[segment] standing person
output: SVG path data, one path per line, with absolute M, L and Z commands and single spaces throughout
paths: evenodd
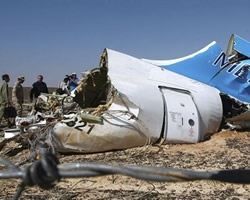
M 76 73 L 72 73 L 72 75 L 69 81 L 70 92 L 74 90 L 78 85 L 79 79 L 77 78 L 77 74 Z
M 57 93 L 62 94 L 69 94 L 69 90 L 68 85 L 69 78 L 66 76 L 62 82 L 60 83 L 58 88 L 59 90 L 58 89 L 59 92 Z
M 21 76 L 19 76 L 17 82 L 14 84 L 12 92 L 12 101 L 14 105 L 17 112 L 17 116 L 19 117 L 23 116 L 22 115 L 23 108 L 22 105 L 24 101 L 24 96 L 22 84 L 25 80 L 25 77 Z
M 10 80 L 10 79 L 8 74 L 4 74 L 2 77 L 2 82 L 0 84 L 0 123 L 1 121 L 4 116 L 4 109 L 10 104 L 8 96 L 8 83 Z M 8 122 L 9 124 L 9 121 Z
M 37 82 L 33 83 L 32 88 L 30 92 L 30 99 L 32 103 L 33 100 L 35 96 L 35 101 L 41 93 L 48 93 L 48 89 L 46 84 L 47 83 L 43 82 L 43 77 L 42 75 L 38 75 L 37 80 Z

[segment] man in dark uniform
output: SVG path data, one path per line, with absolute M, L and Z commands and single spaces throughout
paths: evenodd
M 42 75 L 38 75 L 37 80 L 38 78 L 37 82 L 33 83 L 32 88 L 30 92 L 30 99 L 32 103 L 33 100 L 35 96 L 35 101 L 41 93 L 48 93 L 48 89 L 46 84 L 47 83 L 43 82 L 43 77 Z

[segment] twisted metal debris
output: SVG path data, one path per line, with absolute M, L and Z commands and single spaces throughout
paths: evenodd
M 103 176 L 117 174 L 128 176 L 146 181 L 169 182 L 176 182 L 200 180 L 210 180 L 233 183 L 244 184 L 250 184 L 250 169 L 219 170 L 205 172 L 182 169 L 168 168 L 144 166 L 115 166 L 93 163 L 77 163 L 59 164 L 59 161 L 55 155 L 50 153 L 45 153 L 40 160 L 35 161 L 32 165 L 21 169 L 3 157 L 0 157 L 0 162 L 11 170 L 0 172 L 0 179 L 21 179 L 22 181 L 13 199 L 18 199 L 26 186 L 32 186 L 36 185 L 44 189 L 50 189 L 54 187 L 56 183 L 60 181 L 61 178 L 71 178 L 90 177 Z

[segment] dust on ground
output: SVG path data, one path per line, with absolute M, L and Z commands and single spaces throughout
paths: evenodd
M 206 171 L 204 170 L 233 169 L 250 169 L 250 132 L 244 132 L 222 131 L 212 136 L 210 140 L 196 144 L 179 144 L 147 146 L 123 150 L 91 154 L 79 154 L 59 155 L 60 163 L 79 162 L 95 162 L 116 165 L 145 165 L 167 167 L 181 168 Z M 124 176 L 118 175 L 107 176 L 94 178 L 62 179 L 52 190 L 43 190 L 37 187 L 26 188 L 20 199 L 116 199 L 235 199 L 250 199 L 250 185 L 224 183 L 213 181 L 199 181 L 176 183 L 169 183 L 147 182 Z M 0 180 L 1 188 L 0 199 L 12 199 L 20 180 Z M 8 157 L 12 162 L 17 163 L 26 158 L 29 154 L 29 150 L 23 150 L 15 155 Z

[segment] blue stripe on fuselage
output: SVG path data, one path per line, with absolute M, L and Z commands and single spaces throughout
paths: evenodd
M 162 65 L 161 67 L 199 81 L 206 84 L 210 85 L 218 89 L 222 92 L 230 95 L 242 101 L 250 103 L 250 85 L 249 87 L 250 79 L 249 70 L 248 65 L 250 64 L 250 60 L 246 60 L 239 62 L 234 63 L 230 65 L 223 70 L 214 77 L 215 74 L 219 71 L 227 64 L 228 60 L 225 53 L 221 49 L 216 43 L 211 46 L 205 51 L 197 55 L 192 57 L 173 64 L 167 65 Z

